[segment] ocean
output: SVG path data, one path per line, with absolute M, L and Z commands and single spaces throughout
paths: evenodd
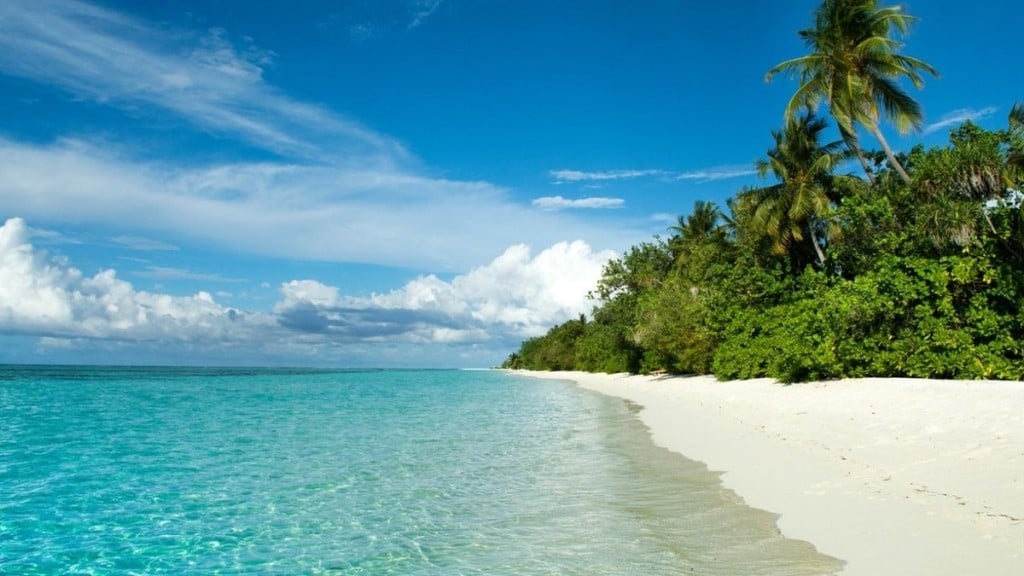
M 558 381 L 538 380 L 495 371 L 398 371 L 0 366 L 0 575 L 204 575 L 519 575 L 818 575 L 839 570 L 839 561 L 818 554 L 808 543 L 782 538 L 768 513 L 748 508 L 702 465 L 654 446 L 633 405 Z

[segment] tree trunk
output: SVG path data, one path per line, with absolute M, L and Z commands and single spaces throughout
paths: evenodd
M 867 160 L 864 156 L 864 153 L 860 151 L 860 148 L 858 148 L 853 151 L 857 156 L 857 160 L 860 160 L 860 167 L 864 169 L 864 172 L 867 176 L 867 181 L 870 182 L 872 187 L 874 186 L 874 175 L 871 171 L 871 167 L 867 165 Z
M 840 131 L 844 142 L 850 150 L 854 152 L 860 163 L 871 185 L 875 187 L 876 179 L 872 172 L 866 158 L 863 153 L 856 136 L 847 132 L 841 128 Z
M 868 124 L 867 127 L 880 143 L 892 168 L 898 173 L 901 178 L 907 185 L 911 185 L 911 179 L 906 171 L 896 158 L 889 144 L 876 124 Z
M 808 227 L 813 245 L 818 258 L 820 267 L 824 269 L 825 263 L 825 256 L 821 248 L 813 222 L 808 222 Z
M 871 185 L 874 186 L 876 185 L 876 179 L 874 175 L 871 171 L 868 163 L 866 158 L 863 153 L 859 147 L 854 150 L 857 157 L 860 162 L 865 173 Z

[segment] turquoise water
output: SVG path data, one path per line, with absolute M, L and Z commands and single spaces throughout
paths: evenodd
M 440 371 L 345 371 L 0 367 L 0 574 L 176 574 L 494 575 L 693 574 L 824 574 L 838 569 L 838 562 L 815 553 L 807 543 L 780 538 L 771 515 L 745 507 L 701 466 L 653 446 L 634 409 L 622 401 L 586 392 L 566 383 L 521 378 L 498 372 Z

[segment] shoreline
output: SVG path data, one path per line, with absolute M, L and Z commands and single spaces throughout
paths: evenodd
M 780 515 L 777 525 L 784 536 L 811 542 L 820 552 L 844 561 L 843 576 L 899 574 L 1015 576 L 1024 573 L 1024 382 L 919 380 L 873 378 L 783 386 L 769 379 L 719 382 L 712 377 L 635 376 L 565 372 L 509 371 L 527 377 L 572 381 L 583 388 L 628 400 L 643 407 L 638 416 L 649 427 L 653 442 L 722 473 L 721 482 L 751 506 Z

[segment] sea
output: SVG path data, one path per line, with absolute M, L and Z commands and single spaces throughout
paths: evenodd
M 569 382 L 528 378 L 501 371 L 332 370 L 46 366 L 0 366 L 0 575 L 680 575 L 814 575 L 835 573 L 842 563 L 816 552 L 809 543 L 781 537 L 772 514 L 748 507 L 703 465 L 654 445 L 633 404 L 581 389 Z

